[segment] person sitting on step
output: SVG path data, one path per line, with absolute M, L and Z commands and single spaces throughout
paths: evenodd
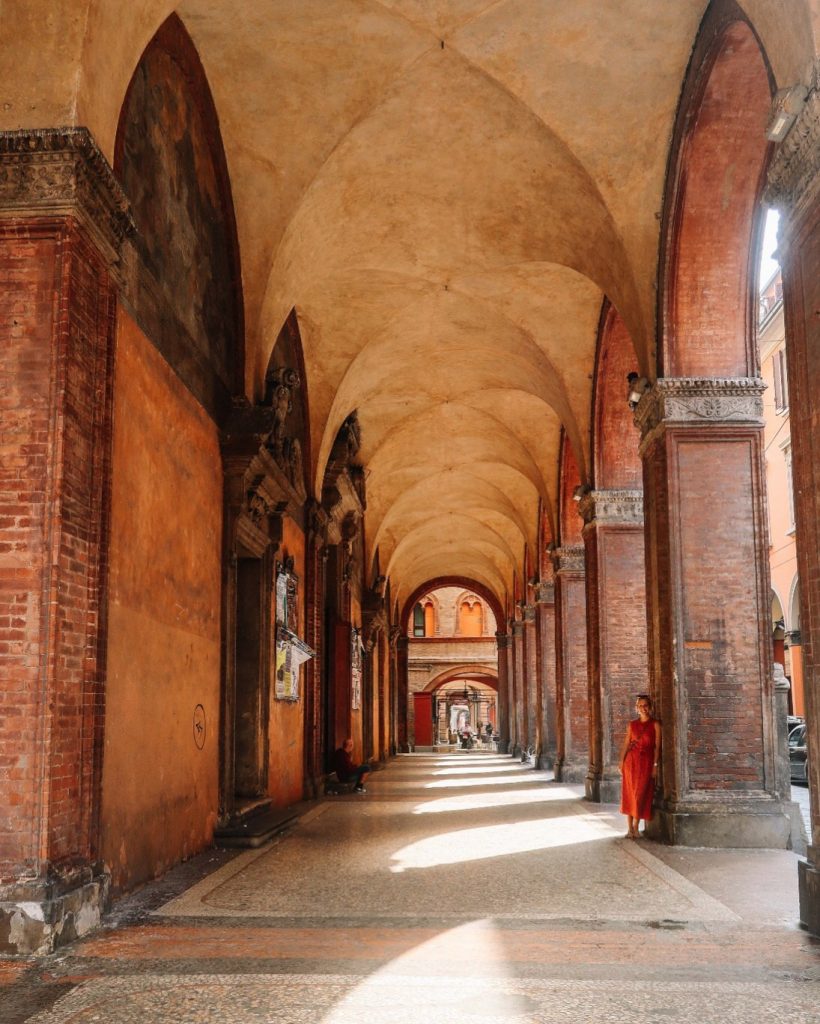
M 340 748 L 336 750 L 334 757 L 334 764 L 337 777 L 340 782 L 346 782 L 355 781 L 355 793 L 365 793 L 364 781 L 371 770 L 370 764 L 356 764 L 353 759 L 353 739 L 348 736 Z

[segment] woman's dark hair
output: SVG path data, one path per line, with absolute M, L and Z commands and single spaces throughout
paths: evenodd
M 652 699 L 650 695 L 645 693 L 640 693 L 636 695 L 636 702 L 639 700 L 645 700 L 649 702 L 650 708 L 653 704 Z

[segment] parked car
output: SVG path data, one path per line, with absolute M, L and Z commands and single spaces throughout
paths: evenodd
M 788 741 L 791 781 L 806 784 L 808 783 L 807 766 L 806 725 L 805 722 L 792 729 L 789 734 Z

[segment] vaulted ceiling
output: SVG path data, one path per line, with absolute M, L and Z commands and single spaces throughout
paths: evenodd
M 248 395 L 258 397 L 272 346 L 289 311 L 296 308 L 305 352 L 316 492 L 335 434 L 346 417 L 358 409 L 368 492 L 368 543 L 401 596 L 434 575 L 471 576 L 505 599 L 526 547 L 535 545 L 539 502 L 550 512 L 556 506 L 560 431 L 565 430 L 584 478 L 588 480 L 591 390 L 597 327 L 604 295 L 620 312 L 635 346 L 635 367 L 652 376 L 659 224 L 670 136 L 687 63 L 706 4 L 701 0 L 260 0 L 241 5 L 220 0 L 95 0 L 12 0 L 5 5 L 4 34 L 12 25 L 16 44 L 4 47 L 2 127 L 86 124 L 110 158 L 123 96 L 141 52 L 163 20 L 176 9 L 198 48 L 218 110 L 236 210 L 246 310 Z M 815 53 L 816 7 L 801 0 L 748 0 L 743 5 L 763 42 L 779 86 L 798 80 Z

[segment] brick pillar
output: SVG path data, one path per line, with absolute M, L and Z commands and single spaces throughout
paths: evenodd
M 397 741 L 399 752 L 409 752 L 408 722 L 409 703 L 409 670 L 408 666 L 409 648 L 409 638 L 402 633 L 396 639 L 397 695 Z
M 111 426 L 114 343 L 115 293 L 112 277 L 123 238 L 132 228 L 127 204 L 106 161 L 85 129 L 0 132 L 0 422 L 0 709 L 0 946 L 13 953 L 43 952 L 96 926 L 107 895 L 109 879 L 97 861 L 104 710 Z
M 315 797 L 320 793 L 325 761 L 324 739 L 326 732 L 324 717 L 323 685 L 324 647 L 325 570 L 327 551 L 325 546 L 327 515 L 318 503 L 311 501 L 308 506 L 306 556 L 306 641 L 316 654 L 305 665 L 305 785 L 307 797 Z
M 662 379 L 640 400 L 635 419 L 641 429 L 644 481 L 651 690 L 663 728 L 660 811 L 651 828 L 672 843 L 697 846 L 786 847 L 790 834 L 790 808 L 777 790 L 774 724 L 774 698 L 769 616 L 768 545 L 764 504 L 762 382 L 755 379 Z
M 510 736 L 509 728 L 510 710 L 509 677 L 508 668 L 508 655 L 511 644 L 511 637 L 506 633 L 496 632 L 498 659 L 498 719 L 496 725 L 496 730 L 498 734 L 498 751 L 506 754 L 509 750 Z
M 541 747 L 541 721 L 540 710 L 542 698 L 540 680 L 538 670 L 537 643 L 537 608 L 535 604 L 528 604 L 523 608 L 524 622 L 524 689 L 526 694 L 525 717 L 525 740 L 522 747 L 534 747 L 537 765 Z
M 640 692 L 648 692 L 645 565 L 642 492 L 631 490 L 604 490 L 588 492 L 580 502 L 586 556 L 587 645 L 588 653 L 590 756 L 586 785 L 586 799 L 602 802 L 620 801 L 621 783 L 618 767 L 620 750 L 629 719 L 634 717 L 635 696 Z
M 401 747 L 400 729 L 401 707 L 399 695 L 399 666 L 398 643 L 402 635 L 401 629 L 396 625 L 389 628 L 389 671 L 390 715 L 389 752 L 392 757 L 400 751 L 406 751 L 406 747 Z M 406 706 L 405 708 L 405 740 L 406 744 Z
M 556 662 L 557 688 L 556 715 L 558 724 L 555 769 L 555 780 L 567 782 L 584 782 L 588 768 L 588 697 L 584 549 L 579 546 L 566 546 L 553 551 L 555 572 Z
M 540 710 L 540 718 L 541 752 L 538 767 L 552 769 L 556 759 L 556 654 L 555 631 L 555 596 L 554 583 L 550 581 L 542 581 L 537 588 L 537 655 L 541 697 Z
M 815 62 L 812 74 L 812 90 L 794 126 L 776 150 L 770 166 L 767 199 L 781 210 L 778 251 L 783 272 L 793 476 L 800 598 L 804 689 L 806 710 L 810 807 L 812 832 L 805 862 L 799 863 L 800 917 L 806 928 L 820 936 L 820 144 L 820 61 Z
M 526 729 L 526 690 L 524 636 L 524 623 L 520 620 L 516 620 L 511 623 L 512 639 L 512 670 L 514 706 L 511 710 L 515 723 L 515 731 L 509 753 L 518 757 L 527 744 Z

